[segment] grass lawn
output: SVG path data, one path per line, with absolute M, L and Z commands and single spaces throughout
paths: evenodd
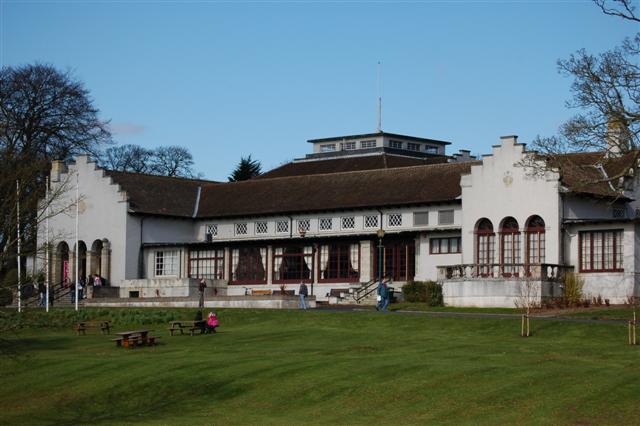
M 61 309 L 47 317 L 44 313 L 27 313 L 18 330 L 2 334 L 0 362 L 0 424 L 20 425 L 57 424 L 180 424 L 425 424 L 638 424 L 640 417 L 640 347 L 626 346 L 626 326 L 617 323 L 591 324 L 534 320 L 534 337 L 519 338 L 519 319 L 447 318 L 368 312 L 218 310 L 222 332 L 216 335 L 168 337 L 167 320 L 193 318 L 194 310 L 86 310 L 81 316 L 114 318 L 116 331 L 135 326 L 153 327 L 162 338 L 159 346 L 129 350 L 118 348 L 107 337 L 93 332 L 77 337 L 71 329 L 76 314 Z M 0 311 L 0 324 L 15 324 L 16 312 Z

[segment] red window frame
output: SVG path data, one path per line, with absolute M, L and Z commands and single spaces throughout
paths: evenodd
M 246 246 L 242 247 L 230 247 L 231 259 L 229 263 L 229 284 L 232 285 L 257 284 L 267 284 L 267 271 L 262 262 L 260 254 L 260 249 L 267 249 L 263 246 Z M 247 261 L 248 256 L 244 256 L 242 267 L 246 269 L 247 267 L 253 266 L 254 269 L 247 271 L 240 271 L 243 272 L 247 272 L 251 274 L 255 273 L 255 278 L 233 280 L 233 249 L 239 249 L 239 258 L 238 267 L 240 268 L 243 251 L 252 250 L 252 254 Z M 258 278 L 259 269 L 263 269 L 263 278 Z M 258 256 L 254 256 L 257 252 Z M 264 256 L 267 256 L 266 251 Z
M 188 277 L 192 278 L 219 279 L 224 279 L 224 249 L 218 248 L 207 248 L 205 249 L 191 249 L 188 253 Z M 200 273 L 201 265 L 200 267 L 200 262 L 206 262 L 211 260 L 213 264 L 213 274 L 204 274 Z M 208 252 L 206 251 L 213 251 L 214 256 L 207 257 L 193 256 L 194 253 Z M 194 272 L 193 264 L 195 261 L 196 271 Z M 222 252 L 221 256 L 216 255 L 218 252 Z M 209 275 L 215 275 L 212 277 Z
M 310 245 L 282 245 L 273 247 L 272 266 L 272 282 L 277 284 L 296 283 L 304 282 L 307 283 L 312 283 L 315 271 L 315 253 L 313 248 L 311 254 L 311 266 L 307 266 L 309 270 L 309 278 L 303 278 L 305 261 L 304 260 L 305 255 L 304 251 L 304 247 Z M 282 278 L 276 279 L 276 270 L 275 266 L 276 262 L 276 258 L 282 258 L 281 268 L 287 259 L 299 259 L 299 277 L 291 278 Z M 286 253 L 286 249 L 299 248 L 301 252 L 295 253 Z M 283 255 L 276 255 L 276 249 L 283 249 Z
M 528 221 L 528 225 L 526 231 L 526 254 L 525 263 L 528 265 L 536 265 L 545 263 L 546 237 L 545 221 L 539 216 L 533 216 Z M 536 262 L 531 262 L 531 242 L 533 236 L 536 242 L 536 257 L 538 261 Z
M 579 232 L 579 268 L 580 272 L 624 272 L 624 267 L 620 268 L 615 267 L 618 263 L 618 255 L 624 257 L 624 248 L 623 244 L 624 234 L 624 229 L 608 229 L 606 230 L 599 230 L 583 231 Z M 606 250 L 607 246 L 606 241 L 606 233 L 613 233 L 613 240 L 611 246 L 612 252 L 612 260 L 613 268 L 604 268 L 606 256 L 607 256 Z M 604 267 L 600 268 L 594 268 L 594 235 L 600 234 L 600 264 Z M 590 268 L 585 268 L 583 264 L 583 241 L 588 235 L 589 257 Z M 618 246 L 620 245 L 622 249 L 622 253 L 618 253 Z
M 500 262 L 502 266 L 502 275 L 506 277 L 519 276 L 518 268 L 517 264 L 521 263 L 521 255 L 520 250 L 521 244 L 519 226 L 517 222 L 513 217 L 504 219 L 500 234 L 501 239 Z
M 327 268 L 324 275 L 329 278 L 322 278 L 322 262 L 320 259 L 318 282 L 328 283 L 335 282 L 358 282 L 360 278 L 361 263 L 360 246 L 357 242 L 346 242 L 344 243 L 324 244 L 318 247 L 320 251 L 322 246 L 328 246 L 328 255 Z M 357 260 L 358 268 L 357 272 L 351 268 L 351 245 L 358 244 L 358 258 Z M 346 262 L 341 258 L 346 251 Z M 335 272 L 332 276 L 331 272 Z
M 491 276 L 493 273 L 493 269 L 491 265 L 495 262 L 495 234 L 492 223 L 489 219 L 483 219 L 479 221 L 476 231 L 476 262 L 478 265 L 478 274 L 484 277 Z M 486 261 L 481 262 L 480 254 L 483 249 L 486 254 Z
M 436 255 L 445 254 L 457 254 L 461 253 L 461 237 L 445 237 L 441 238 L 430 238 L 430 254 Z M 457 251 L 451 251 L 451 240 L 457 240 Z M 446 240 L 448 241 L 447 247 L 447 251 L 442 251 L 442 242 Z M 434 250 L 437 245 L 438 251 Z
M 399 241 L 383 241 L 384 250 L 383 259 L 383 277 L 390 275 L 393 281 L 410 281 L 414 279 L 415 275 L 415 240 Z M 374 254 L 374 268 L 376 279 L 378 268 L 378 242 L 376 241 L 374 245 L 372 242 L 372 250 L 375 250 Z

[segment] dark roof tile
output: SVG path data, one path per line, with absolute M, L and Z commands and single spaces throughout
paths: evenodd
M 469 173 L 471 166 L 481 162 L 468 162 L 338 173 L 308 175 L 266 179 L 256 179 L 219 185 L 208 185 L 203 190 L 198 217 L 223 217 L 294 213 L 316 211 L 408 205 L 451 201 L 460 196 L 460 176 Z
M 385 154 L 386 153 L 375 155 L 359 156 L 321 160 L 303 161 L 296 161 L 285 164 L 269 171 L 256 178 L 259 179 L 303 175 L 331 173 L 403 167 L 431 164 L 447 163 L 447 157 L 437 157 L 419 158 Z

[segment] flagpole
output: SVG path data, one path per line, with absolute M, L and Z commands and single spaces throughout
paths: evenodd
M 16 180 L 16 197 L 17 219 L 17 255 L 18 277 L 18 312 L 22 312 L 21 301 L 21 254 L 20 256 L 21 249 L 20 226 L 20 191 L 19 180 Z
M 46 193 L 45 197 L 46 201 L 45 222 L 45 231 L 46 235 L 45 240 L 45 277 L 46 293 L 45 300 L 46 312 L 49 312 L 49 302 L 50 282 L 49 259 L 49 216 L 50 212 L 49 205 L 49 178 L 47 175 L 46 180 Z
M 75 296 L 75 310 L 78 311 L 78 302 L 79 266 L 79 182 L 78 171 L 76 171 L 76 221 L 75 226 L 76 238 L 75 269 L 75 290 L 74 288 Z

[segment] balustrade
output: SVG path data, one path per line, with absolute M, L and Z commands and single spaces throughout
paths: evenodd
M 522 279 L 532 279 L 544 281 L 562 281 L 566 273 L 573 271 L 573 266 L 560 265 L 543 263 L 544 264 L 506 264 L 503 263 L 499 264 L 465 264 L 438 266 L 438 281 L 451 280 L 474 279 L 501 278 Z

